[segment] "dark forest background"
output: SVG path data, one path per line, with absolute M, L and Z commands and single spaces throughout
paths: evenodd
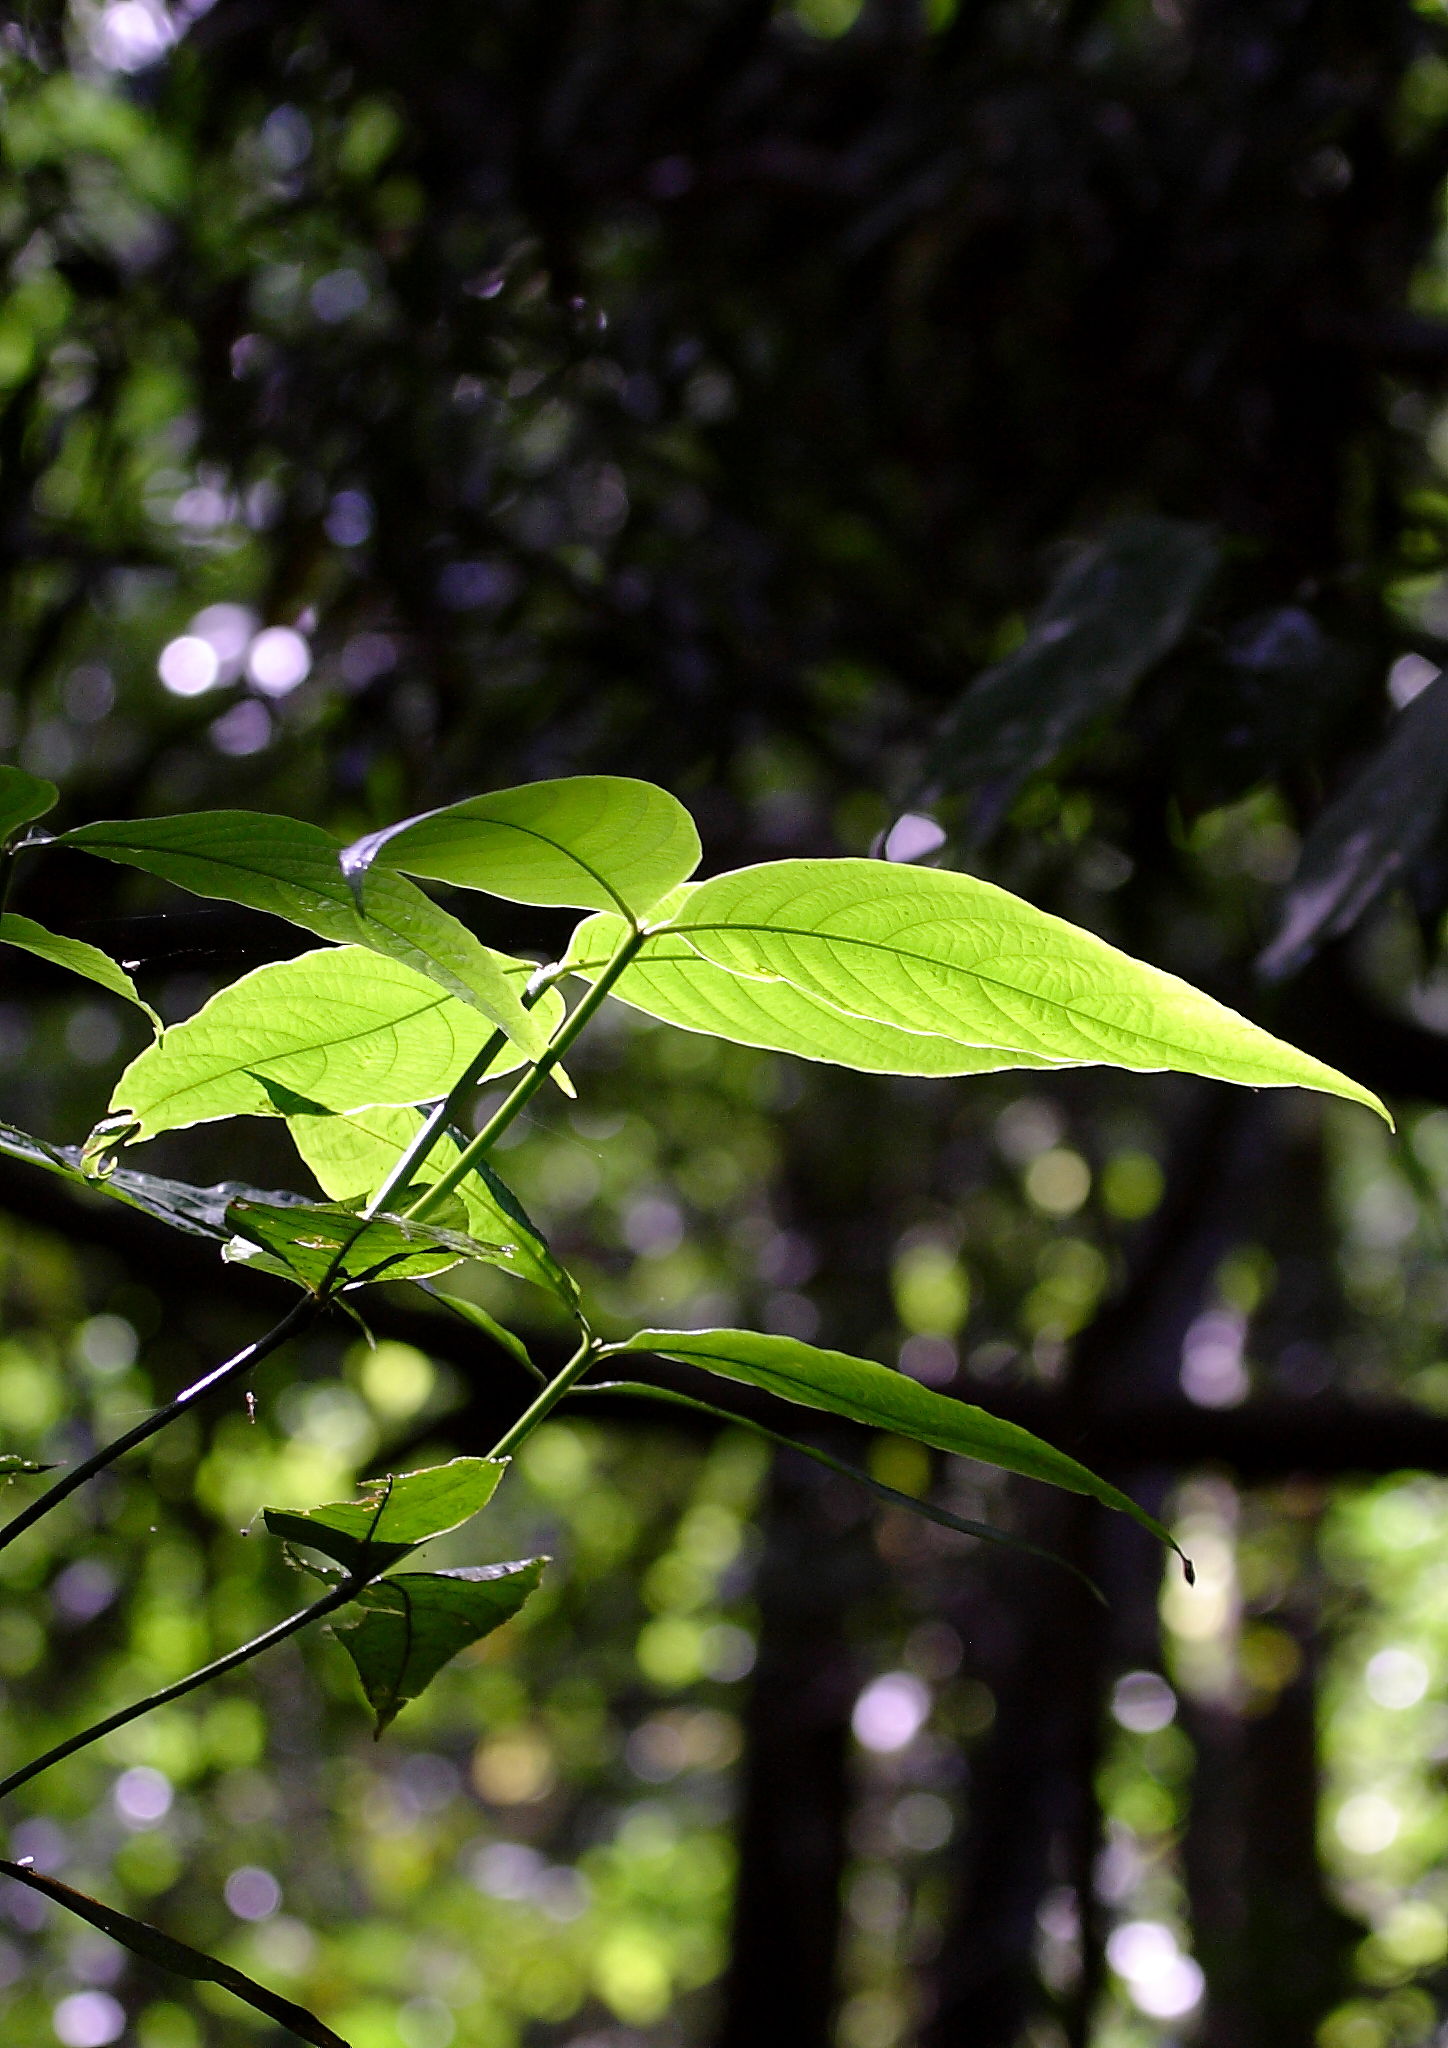
M 538 1618 L 449 1679 L 376 1751 L 324 1642 L 47 1779 L 10 1842 L 287 1986 L 368 2048 L 1409 2048 L 1448 2037 L 1448 1350 L 1448 995 L 1440 949 L 1448 891 L 1448 7 L 1425 0 L 426 0 L 83 0 L 5 10 L 0 35 L 0 739 L 63 788 L 65 822 L 221 805 L 285 810 L 351 834 L 479 789 L 584 770 L 655 778 L 696 812 L 711 865 L 847 851 L 969 867 L 1197 982 L 1386 1095 L 1401 1120 L 1393 1140 L 1348 1106 L 1116 1073 L 885 1083 L 612 1022 L 510 1154 L 509 1171 L 613 1315 L 753 1321 L 874 1355 L 1031 1424 L 1171 1517 L 1201 1570 L 1194 1600 L 1135 1532 L 1092 1507 L 882 1443 L 847 1445 L 893 1485 L 985 1513 L 1071 1556 L 1107 1589 L 1104 1614 L 1061 1573 L 912 1524 L 754 1441 L 611 1414 L 549 1426 L 507 1512 L 567 1562 Z M 260 1418 L 221 1413 L 35 1549 L 6 1554 L 0 1665 L 10 1746 L 285 1611 L 285 1573 L 235 1532 L 277 1486 L 344 1484 L 383 1447 L 479 1449 L 521 1392 L 468 1334 L 392 1305 L 376 1352 L 329 1331 L 259 1386 Z M 269 1284 L 157 1246 L 142 1222 L 0 1164 L 0 1429 L 19 1446 L 68 1450 L 261 1324 Z M 29 1897 L 1 1899 L 0 1996 L 14 2040 L 184 2048 L 272 2037 L 37 1917 Z M 114 952 L 169 1018 L 291 943 L 283 929 L 59 857 L 21 880 L 13 904 Z M 51 1138 L 83 1138 L 135 1027 L 14 954 L 0 1007 L 0 1112 Z M 202 1178 L 296 1175 L 265 1126 L 164 1140 L 154 1162 Z M 540 951 L 564 934 L 500 905 L 483 935 Z

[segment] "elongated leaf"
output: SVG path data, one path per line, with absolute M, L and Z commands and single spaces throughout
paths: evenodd
M 666 791 L 644 781 L 608 776 L 588 776 L 536 783 L 483 795 L 403 822 L 357 840 L 342 856 L 343 871 L 359 885 L 372 867 L 392 868 L 530 904 L 609 910 L 640 917 L 698 867 L 702 849 L 690 814 Z
M 1124 701 L 1136 684 L 1178 643 L 1191 623 L 1217 564 L 1218 549 L 1207 529 L 1172 519 L 1144 515 L 1116 522 L 1073 560 L 1051 588 L 1020 647 L 973 681 L 926 762 L 923 786 L 930 793 L 975 792 L 969 837 L 978 840 L 994 828 L 1025 779 L 1051 763 L 1086 727 Z
M 709 961 L 741 976 L 786 982 L 840 1011 L 977 1047 L 1008 1048 L 1064 1064 L 1105 1064 L 1141 1071 L 1176 1070 L 1254 1086 L 1299 1085 L 1362 1102 L 1390 1120 L 1375 1095 L 1179 980 L 975 877 L 858 859 L 780 861 L 721 875 L 693 890 L 669 924 Z
M 545 1380 L 545 1375 L 534 1362 L 523 1340 L 503 1325 L 479 1304 L 438 1287 L 435 1283 L 423 1283 L 423 1289 L 460 1319 L 487 1336 L 519 1364 L 532 1378 L 541 1383 Z
M 415 970 L 500 1027 L 532 1058 L 538 1058 L 547 1042 L 543 1020 L 522 1007 L 520 992 L 488 950 L 467 929 L 403 877 L 384 873 L 369 891 L 365 912 L 359 909 L 338 864 L 342 844 L 319 827 L 291 819 L 243 811 L 220 811 L 136 821 L 87 824 L 59 837 L 58 842 L 156 875 L 200 895 L 240 903 L 281 917 L 332 942 L 356 944 Z
M 423 1118 L 413 1108 L 367 1109 L 348 1116 L 293 1115 L 287 1124 L 301 1155 L 327 1194 L 339 1200 L 369 1200 L 382 1185 L 419 1130 Z M 512 1254 L 505 1269 L 548 1290 L 571 1312 L 578 1300 L 577 1287 L 549 1250 L 546 1241 L 501 1178 L 485 1162 L 457 1189 L 465 1214 L 465 1228 L 473 1237 L 509 1243 Z M 437 1178 L 462 1150 L 457 1135 L 449 1131 L 441 1133 L 414 1190 L 395 1194 L 391 1206 L 398 1210 Z
M 25 1864 L 0 1858 L 0 1872 L 68 1910 L 156 1968 L 192 1981 L 216 1983 L 314 2048 L 349 2048 L 341 2036 L 304 2008 L 261 1985 L 231 1965 L 194 1948 Z
M 362 1482 L 366 1494 L 360 1501 L 326 1504 L 304 1512 L 267 1508 L 262 1513 L 269 1532 L 286 1540 L 310 1545 L 350 1571 L 379 1572 L 433 1537 L 462 1525 L 488 1504 L 508 1462 L 464 1456 L 442 1466 Z
M 1094 1583 L 1066 1559 L 1013 1533 L 970 1518 L 957 1516 L 926 1498 L 905 1494 L 878 1480 L 868 1472 L 833 1456 L 818 1446 L 767 1428 L 753 1419 L 678 1392 L 638 1381 L 597 1381 L 571 1389 L 570 1398 L 611 1394 L 656 1401 L 696 1411 L 728 1425 L 742 1428 L 767 1441 L 799 1453 L 857 1483 L 888 1504 L 908 1510 L 933 1523 L 964 1536 L 1016 1549 L 1057 1565 L 1079 1578 L 1104 1606 L 1104 1597 Z
M 745 977 L 708 961 L 684 935 L 665 931 L 648 939 L 611 992 L 626 1005 L 683 1029 L 868 1072 L 945 1077 L 1019 1067 L 1048 1068 L 1063 1064 L 1004 1048 L 964 1046 L 948 1038 L 902 1029 L 877 1019 L 848 1015 L 819 997 L 786 981 Z M 567 957 L 568 967 L 589 981 L 596 980 L 615 952 L 627 928 L 621 918 L 601 913 L 585 921 L 574 934 Z M 694 891 L 679 892 L 681 905 Z
M 798 1339 L 736 1330 L 669 1331 L 647 1330 L 605 1349 L 601 1356 L 652 1353 L 762 1388 L 791 1402 L 825 1411 L 1093 1497 L 1130 1516 L 1161 1540 L 1176 1549 L 1169 1532 L 1120 1490 L 1031 1433 L 980 1408 L 953 1400 L 875 1362 L 807 1344 Z
M 52 933 L 28 918 L 5 912 L 0 918 L 0 942 L 14 946 L 88 979 L 142 1009 L 158 1028 L 160 1021 L 151 1007 L 138 993 L 129 975 L 105 953 L 82 941 Z
M 547 1558 L 435 1572 L 394 1574 L 367 1587 L 332 1626 L 356 1666 L 365 1694 L 376 1715 L 376 1733 L 379 1737 L 407 1701 L 419 1696 L 448 1661 L 513 1617 L 536 1588 Z
M 0 1454 L 0 1480 L 6 1481 L 22 1476 L 34 1475 L 55 1469 L 53 1464 L 35 1462 L 15 1453 Z
M 34 776 L 11 764 L 0 764 L 0 844 L 7 842 L 19 828 L 47 814 L 59 800 L 59 791 L 52 782 Z
M 292 1204 L 278 1207 L 241 1199 L 230 1206 L 226 1216 L 237 1236 L 258 1248 L 314 1292 L 332 1284 L 431 1277 L 469 1259 L 511 1267 L 515 1254 L 512 1245 L 480 1241 L 466 1231 L 437 1221 L 422 1222 L 384 1213 L 369 1221 L 342 1205 Z M 467 1222 L 458 1204 L 458 1222 Z
M 191 1019 L 171 1027 L 124 1070 L 112 1094 L 111 1115 L 131 1119 L 128 1142 L 140 1142 L 164 1131 L 236 1115 L 278 1115 L 308 1107 L 345 1112 L 379 1104 L 413 1103 L 443 1096 L 490 1036 L 485 1018 L 412 969 L 359 947 L 325 948 L 255 970 L 216 994 Z M 501 975 L 520 987 L 533 971 L 530 963 L 493 955 Z M 550 1030 L 562 1015 L 562 999 L 550 989 L 533 1011 Z M 516 1052 L 509 1047 L 489 1071 L 502 1073 L 519 1064 Z
M 1277 932 L 1257 963 L 1264 976 L 1275 981 L 1297 970 L 1323 942 L 1346 934 L 1381 895 L 1403 876 L 1431 841 L 1448 803 L 1448 676 L 1439 676 L 1397 715 L 1382 745 L 1353 780 L 1317 818 L 1307 836 L 1283 905 Z

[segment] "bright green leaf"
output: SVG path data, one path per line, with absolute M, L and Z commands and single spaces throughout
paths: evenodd
M 0 918 L 0 943 L 9 944 L 86 978 L 142 1009 L 159 1028 L 159 1018 L 137 991 L 129 975 L 105 953 L 85 942 L 52 933 L 28 918 L 5 912 Z
M 369 1200 L 383 1185 L 421 1127 L 423 1117 L 412 1108 L 374 1107 L 345 1116 L 301 1113 L 289 1117 L 288 1126 L 300 1154 L 328 1196 L 341 1201 Z M 572 1313 L 578 1298 L 575 1284 L 549 1251 L 544 1237 L 488 1162 L 481 1162 L 456 1190 L 465 1214 L 465 1228 L 474 1237 L 505 1242 L 513 1248 L 505 1269 L 548 1290 Z M 462 1147 L 454 1132 L 444 1131 L 439 1136 L 413 1190 L 399 1191 L 391 1198 L 390 1207 L 402 1210 L 457 1157 Z
M 7 842 L 19 828 L 47 814 L 59 800 L 59 791 L 54 784 L 9 764 L 0 764 L 0 844 Z
M 432 1277 L 469 1258 L 511 1267 L 515 1254 L 509 1243 L 481 1241 L 465 1231 L 434 1221 L 423 1222 L 385 1213 L 369 1220 L 340 1205 L 302 1204 L 271 1205 L 240 1199 L 229 1207 L 226 1218 L 243 1244 L 239 1256 L 247 1257 L 247 1247 L 256 1246 L 314 1292 L 336 1283 Z
M 0 1454 L 0 1480 L 9 1480 L 17 1477 L 38 1474 L 55 1469 L 54 1464 L 38 1463 L 15 1453 Z
M 1019 1426 L 927 1388 L 906 1375 L 869 1360 L 810 1345 L 790 1337 L 735 1330 L 669 1331 L 647 1330 L 607 1349 L 603 1355 L 650 1353 L 762 1388 L 788 1401 L 837 1415 L 1093 1497 L 1133 1518 L 1162 1541 L 1172 1544 L 1169 1533 L 1126 1495 L 1075 1460 Z
M 359 947 L 326 948 L 254 970 L 214 996 L 191 1018 L 169 1029 L 124 1070 L 112 1094 L 112 1116 L 127 1115 L 135 1122 L 128 1141 L 139 1142 L 163 1131 L 236 1115 L 277 1115 L 309 1106 L 346 1112 L 381 1103 L 412 1103 L 442 1097 L 490 1036 L 485 1019 L 412 969 Z M 533 971 L 530 963 L 494 954 L 498 974 L 520 988 Z M 533 1009 L 550 1030 L 562 1015 L 562 999 L 550 989 Z M 509 1047 L 488 1071 L 494 1076 L 518 1064 L 518 1054 Z
M 1173 975 L 1133 959 L 1102 940 L 974 876 L 857 859 L 779 861 L 720 875 L 689 893 L 669 925 L 708 961 L 739 976 L 785 982 L 849 1016 L 876 1019 L 903 1031 L 935 1034 L 958 1045 L 1015 1050 L 1037 1061 L 1112 1065 L 1138 1071 L 1181 1071 L 1253 1086 L 1305 1086 L 1362 1103 L 1388 1116 L 1372 1092 L 1276 1038 Z
M 640 917 L 697 868 L 702 849 L 690 814 L 667 792 L 647 782 L 611 776 L 581 776 L 498 791 L 414 818 L 359 839 L 342 856 L 344 871 L 359 883 L 370 870 L 392 868 L 530 904 L 616 911 Z M 368 906 L 375 882 L 365 884 Z
M 366 1696 L 376 1715 L 376 1733 L 380 1735 L 406 1702 L 418 1696 L 450 1660 L 514 1616 L 537 1586 L 546 1558 L 437 1572 L 396 1574 L 368 1586 L 332 1628 L 356 1666 Z
M 348 1571 L 380 1572 L 428 1540 L 462 1525 L 488 1504 L 508 1462 L 463 1456 L 441 1466 L 364 1482 L 365 1496 L 361 1501 L 327 1504 L 304 1512 L 267 1508 L 262 1513 L 269 1532 L 285 1540 L 305 1544 L 334 1560 Z
M 149 872 L 200 895 L 239 903 L 273 914 L 333 942 L 357 944 L 414 969 L 504 1030 L 532 1059 L 541 1056 L 547 1036 L 543 1018 L 522 1008 L 521 993 L 490 952 L 462 925 L 404 877 L 384 872 L 368 890 L 365 912 L 360 910 L 339 865 L 341 843 L 317 826 L 279 816 L 241 811 L 217 811 L 125 822 L 100 822 L 73 829 L 56 841 Z

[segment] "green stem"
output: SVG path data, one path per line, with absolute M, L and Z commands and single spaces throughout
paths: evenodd
M 588 1335 L 557 1375 L 542 1389 L 528 1409 L 505 1433 L 487 1455 L 494 1459 L 511 1455 L 570 1391 L 601 1352 L 598 1340 Z
M 446 1096 L 434 1106 L 378 1191 L 366 1205 L 363 1214 L 369 1220 L 383 1210 L 398 1190 L 408 1187 L 447 1124 L 454 1120 L 460 1103 L 469 1090 L 478 1083 L 507 1043 L 507 1035 L 500 1030 L 492 1034 Z
M 537 1064 L 525 1073 L 495 1113 L 434 1185 L 403 1213 L 409 1219 L 424 1220 L 435 1214 L 518 1116 L 585 1027 L 637 953 L 647 934 L 634 929 L 589 991 L 562 1025 Z
M 244 1645 L 182 1679 L 113 1714 L 58 1745 L 0 1781 L 0 1797 L 14 1791 L 50 1767 L 150 1711 L 182 1697 L 201 1686 L 233 1670 L 341 1606 L 356 1595 L 366 1578 L 352 1574 L 320 1599 Z

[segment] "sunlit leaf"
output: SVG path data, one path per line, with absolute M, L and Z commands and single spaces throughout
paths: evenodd
M 1117 521 L 1072 561 L 1053 585 L 1020 646 L 973 681 L 931 752 L 921 784 L 928 795 L 968 791 L 975 797 L 967 836 L 979 838 L 995 826 L 1024 780 L 1048 765 L 1090 724 L 1123 702 L 1135 685 L 1180 641 L 1195 615 L 1216 567 L 1219 551 L 1208 529 L 1175 519 L 1146 515 Z
M 273 914 L 333 942 L 355 944 L 410 967 L 506 1031 L 531 1059 L 539 1056 L 547 1043 L 544 1019 L 523 1009 L 520 990 L 497 959 L 461 924 L 402 876 L 384 872 L 368 891 L 365 911 L 360 910 L 339 865 L 341 843 L 317 826 L 287 818 L 243 811 L 214 811 L 136 821 L 93 823 L 62 834 L 56 842 L 149 872 L 200 895 L 230 901 Z
M 194 1948 L 25 1864 L 0 1858 L 0 1872 L 78 1916 L 152 1966 L 188 1980 L 219 1985 L 314 2048 L 349 2048 L 344 2039 L 309 2011 L 261 1985 L 231 1965 Z
M 1399 713 L 1382 745 L 1311 826 L 1284 901 L 1278 931 L 1258 963 L 1267 978 L 1280 979 L 1298 969 L 1323 942 L 1346 934 L 1389 887 L 1401 880 L 1438 831 L 1448 799 L 1448 676 L 1439 676 Z
M 59 800 L 59 791 L 52 782 L 35 776 L 11 764 L 0 764 L 0 845 L 9 840 L 19 828 L 47 814 Z
M 359 947 L 325 948 L 257 969 L 214 995 L 193 1017 L 168 1029 L 124 1070 L 112 1094 L 111 1115 L 131 1117 L 131 1143 L 176 1128 L 237 1115 L 278 1115 L 307 1107 L 346 1112 L 376 1104 L 414 1103 L 443 1096 L 490 1036 L 486 1019 L 410 968 Z M 520 988 L 533 970 L 530 963 L 494 954 L 499 974 Z M 533 1011 L 550 1030 L 562 1015 L 562 999 L 550 989 Z M 488 1072 L 496 1076 L 519 1063 L 510 1046 Z
M 422 1116 L 413 1108 L 370 1108 L 348 1116 L 303 1114 L 289 1116 L 288 1127 L 301 1155 L 325 1192 L 336 1200 L 369 1200 L 381 1187 L 422 1126 Z M 576 1286 L 548 1249 L 545 1239 L 493 1167 L 483 1161 L 456 1189 L 463 1208 L 466 1228 L 474 1237 L 505 1242 L 513 1249 L 505 1270 L 545 1288 L 571 1312 L 578 1300 Z M 388 1206 L 401 1210 L 457 1157 L 462 1147 L 455 1133 L 443 1131 L 438 1138 L 413 1190 L 397 1192 Z
M 285 1540 L 311 1546 L 350 1571 L 379 1572 L 435 1536 L 462 1525 L 488 1504 L 508 1462 L 463 1456 L 439 1467 L 362 1482 L 365 1497 L 359 1501 L 327 1504 L 305 1511 L 265 1508 L 262 1515 L 269 1532 Z
M 1254 1086 L 1300 1085 L 1357 1101 L 1388 1115 L 1371 1091 L 1276 1038 L 1173 975 L 1133 959 L 1102 940 L 976 877 L 860 859 L 779 861 L 720 875 L 688 893 L 668 926 L 713 964 L 745 978 L 785 982 L 848 1016 L 872 1018 L 904 1031 L 932 1034 L 960 1045 L 1016 1050 L 1038 1061 L 1186 1072 Z
M 357 882 L 373 868 L 392 868 L 530 904 L 612 910 L 640 917 L 695 870 L 702 855 L 698 836 L 689 813 L 667 792 L 647 782 L 611 776 L 580 776 L 493 792 L 414 818 L 359 839 L 341 856 L 345 872 Z M 367 883 L 365 899 L 370 906 L 373 883 Z
M 431 1277 L 469 1258 L 511 1267 L 515 1254 L 511 1244 L 479 1240 L 464 1229 L 448 1227 L 446 1219 L 423 1222 L 384 1213 L 369 1221 L 342 1205 L 298 1204 L 275 1206 L 240 1199 L 229 1206 L 227 1218 L 237 1236 L 281 1263 L 290 1274 L 315 1291 L 340 1282 Z M 466 1222 L 459 1203 L 457 1222 Z
M 8 912 L 0 916 L 0 943 L 9 944 L 86 978 L 140 1008 L 159 1027 L 159 1018 L 139 994 L 129 975 L 105 953 L 83 941 L 52 933 L 31 919 Z
M 514 1616 L 537 1586 L 546 1558 L 437 1572 L 396 1574 L 368 1586 L 331 1626 L 356 1666 L 366 1696 L 375 1713 L 379 1737 L 406 1702 L 418 1696 L 449 1661 Z
M 817 996 L 784 981 L 742 977 L 705 959 L 686 937 L 668 932 L 648 939 L 611 991 L 628 1006 L 687 1030 L 868 1072 L 946 1077 L 1018 1067 L 1048 1068 L 1061 1064 L 1011 1050 L 961 1045 L 950 1039 L 902 1029 L 876 1019 L 847 1015 Z M 628 928 L 620 917 L 601 913 L 585 921 L 575 933 L 566 960 L 571 969 L 589 981 L 596 980 L 615 953 Z M 679 893 L 681 904 L 692 891 Z
M 904 1374 L 869 1360 L 813 1346 L 795 1338 L 736 1330 L 646 1331 L 606 1348 L 603 1355 L 656 1354 L 762 1388 L 786 1400 L 834 1414 L 1093 1497 L 1125 1513 L 1175 1549 L 1169 1532 L 1120 1490 L 1022 1427 L 929 1389 Z
M 53 1464 L 39 1463 L 14 1453 L 0 1454 L 0 1480 L 8 1480 L 23 1476 L 33 1475 L 56 1469 Z

